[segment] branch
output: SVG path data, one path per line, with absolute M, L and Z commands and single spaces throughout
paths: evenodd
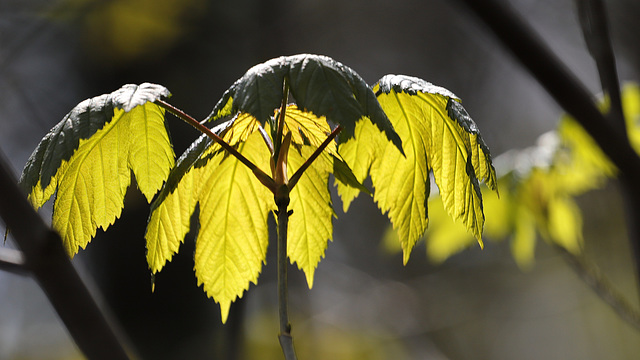
M 626 135 L 609 124 L 593 102 L 591 94 L 583 85 L 566 67 L 512 9 L 496 0 L 459 0 L 475 13 L 493 32 L 503 44 L 566 111 L 577 120 L 594 139 L 621 172 L 635 179 L 640 179 L 640 160 L 628 142 Z
M 561 246 L 553 243 L 553 248 L 557 250 L 580 278 L 606 303 L 613 309 L 620 318 L 640 331 L 640 315 L 625 299 L 621 294 L 617 292 L 608 280 L 597 267 L 592 264 L 587 263 L 587 261 L 571 253 Z
M 0 151 L 0 212 L 0 216 L 11 230 L 14 238 L 24 257 L 25 270 L 30 271 L 46 295 L 81 351 L 90 359 L 129 359 L 128 355 L 106 316 L 101 310 L 71 263 L 63 247 L 61 237 L 47 226 L 29 203 L 19 187 L 13 174 Z
M 599 75 L 603 91 L 608 95 L 610 103 L 609 117 L 612 124 L 617 127 L 619 131 L 626 133 L 626 127 L 623 114 L 620 87 L 616 66 L 615 58 L 609 34 L 608 25 L 606 17 L 606 10 L 602 0 L 576 0 L 578 15 L 586 45 L 591 55 L 595 60 Z
M 512 9 L 496 0 L 459 0 L 475 13 L 492 31 L 503 44 L 566 111 L 577 120 L 620 171 L 620 180 L 625 193 L 627 224 L 629 228 L 629 237 L 634 253 L 636 273 L 640 282 L 640 188 L 636 185 L 640 183 L 640 159 L 630 145 L 625 132 L 621 131 L 620 126 L 615 126 L 608 121 L 595 105 L 590 94 L 580 82 Z
M 28 273 L 27 269 L 25 268 L 24 257 L 20 251 L 8 248 L 4 248 L 0 250 L 0 269 L 5 271 L 20 275 L 27 275 Z

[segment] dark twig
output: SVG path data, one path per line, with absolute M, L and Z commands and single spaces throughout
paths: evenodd
M 31 273 L 45 293 L 76 343 L 85 356 L 91 359 L 125 359 L 129 358 L 116 333 L 77 273 L 63 247 L 61 237 L 47 226 L 29 203 L 17 184 L 14 176 L 1 153 L 0 154 L 0 211 L 0 216 L 11 230 L 14 238 L 24 257 L 25 269 Z
M 20 275 L 28 275 L 28 271 L 25 267 L 23 254 L 17 250 L 6 248 L 2 248 L 4 249 L 0 249 L 0 270 L 9 272 Z
M 621 294 L 616 291 L 610 282 L 595 265 L 589 264 L 586 260 L 571 253 L 563 247 L 554 244 L 553 246 L 563 257 L 581 279 L 606 303 L 613 309 L 620 318 L 640 331 L 640 315 L 625 299 Z
M 628 216 L 629 236 L 634 252 L 636 267 L 636 274 L 640 276 L 640 190 L 637 185 L 640 181 L 640 159 L 629 143 L 625 133 L 617 126 L 613 126 L 598 109 L 592 100 L 592 96 L 581 83 L 533 32 L 520 16 L 503 3 L 496 0 L 459 0 L 475 13 L 492 31 L 496 36 L 534 77 L 564 109 L 580 123 L 617 167 L 620 171 L 620 180 L 624 190 Z
M 603 91 L 608 95 L 610 103 L 610 109 L 608 115 L 613 126 L 619 127 L 619 131 L 626 133 L 626 128 L 623 115 L 620 86 L 612 44 L 610 39 L 605 7 L 602 0 L 576 0 L 576 5 L 578 12 L 578 17 L 582 30 L 586 45 L 591 55 L 594 59 L 597 67 Z

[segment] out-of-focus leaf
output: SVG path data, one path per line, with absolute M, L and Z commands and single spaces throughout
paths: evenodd
M 164 53 L 189 32 L 191 25 L 206 13 L 207 2 L 203 0 L 166 0 L 162 1 L 148 0 L 113 0 L 109 1 L 93 0 L 64 0 L 55 3 L 48 15 L 55 19 L 71 21 L 83 28 L 77 30 L 82 33 L 85 45 L 89 46 L 88 53 L 97 59 L 111 64 L 116 63 L 124 63 L 141 59 L 149 60 Z
M 533 266 L 536 241 L 536 224 L 534 216 L 525 208 L 517 208 L 517 210 L 514 214 L 518 216 L 513 218 L 513 234 L 511 244 L 511 251 L 515 261 L 522 270 L 529 270 Z
M 635 83 L 629 83 L 624 86 L 622 90 L 622 94 L 623 110 L 626 122 L 626 125 L 629 139 L 632 146 L 639 155 L 640 153 L 640 86 Z
M 475 243 L 474 237 L 470 235 L 463 224 L 457 223 L 449 216 L 444 209 L 443 204 L 440 198 L 436 196 L 429 200 L 429 211 L 431 226 L 427 233 L 426 240 L 427 255 L 430 261 L 435 264 L 439 264 L 443 262 L 451 256 L 471 246 Z
M 580 194 L 592 189 L 602 186 L 607 179 L 616 176 L 617 170 L 611 162 L 585 130 L 573 119 L 565 115 L 560 121 L 557 132 L 561 140 L 561 149 L 555 152 L 554 166 L 556 167 L 555 173 L 558 178 L 559 186 L 564 187 L 568 194 Z
M 127 85 L 114 92 L 83 101 L 47 134 L 30 157 L 21 176 L 20 183 L 27 193 L 33 206 L 38 209 L 57 191 L 53 216 L 53 226 L 60 234 L 67 252 L 73 255 L 86 246 L 99 228 L 106 229 L 120 216 L 124 203 L 124 196 L 130 183 L 131 171 L 135 174 L 139 188 L 149 202 L 161 187 L 174 163 L 174 155 L 164 120 L 164 110 L 152 102 L 170 95 L 167 89 L 161 86 L 146 83 L 141 85 Z

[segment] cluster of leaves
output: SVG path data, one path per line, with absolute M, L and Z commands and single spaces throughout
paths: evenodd
M 575 120 L 566 115 L 560 120 L 557 130 L 542 135 L 535 146 L 519 151 L 514 150 L 497 157 L 495 162 L 498 169 L 500 189 L 500 198 L 486 193 L 484 207 L 487 218 L 485 233 L 490 240 L 499 241 L 510 237 L 513 257 L 521 268 L 528 269 L 533 265 L 537 234 L 546 241 L 554 243 L 574 254 L 580 254 L 582 247 L 582 213 L 575 201 L 575 197 L 603 186 L 608 179 L 616 176 L 617 170 L 593 140 Z M 435 263 L 441 263 L 449 257 L 469 247 L 474 241 L 463 228 L 449 219 L 436 197 L 432 197 L 429 203 L 434 224 L 425 235 L 428 257 Z M 640 87 L 630 83 L 623 88 L 623 106 L 629 139 L 633 147 L 640 153 Z M 393 246 L 394 233 L 388 235 L 385 243 Z M 606 98 L 601 105 L 602 111 L 607 112 L 608 106 Z
M 407 261 L 412 248 L 426 231 L 431 172 L 439 188 L 447 214 L 460 221 L 480 243 L 484 220 L 480 181 L 497 190 L 496 176 L 488 149 L 475 124 L 452 92 L 411 76 L 386 75 L 371 88 L 351 69 L 325 56 L 299 55 L 274 59 L 252 68 L 230 87 L 202 124 L 213 123 L 212 133 L 195 141 L 175 163 L 161 100 L 170 92 L 157 84 L 127 85 L 113 93 L 86 100 L 73 109 L 40 143 L 26 166 L 20 181 L 34 207 L 39 208 L 57 191 L 52 224 L 59 231 L 70 256 L 88 244 L 98 228 L 106 229 L 121 214 L 124 196 L 133 172 L 141 190 L 152 204 L 146 235 L 148 265 L 155 275 L 178 250 L 190 226 L 190 219 L 197 210 L 198 230 L 194 259 L 197 282 L 219 305 L 225 322 L 231 302 L 242 295 L 251 282 L 256 283 L 266 256 L 268 241 L 267 218 L 276 209 L 274 184 L 287 186 L 293 213 L 289 222 L 288 256 L 306 275 L 311 288 L 314 272 L 332 236 L 332 220 L 335 216 L 329 190 L 329 175 L 333 173 L 345 210 L 360 192 L 372 194 L 380 209 L 390 217 Z M 336 142 L 326 143 L 333 123 L 343 130 Z M 361 184 L 369 175 L 375 190 L 371 192 Z M 314 162 L 308 161 L 318 149 L 324 150 Z M 287 105 L 290 94 L 295 103 Z

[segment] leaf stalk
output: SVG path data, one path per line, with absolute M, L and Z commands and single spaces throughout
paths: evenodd
M 289 189 L 293 189 L 296 184 L 304 172 L 317 158 L 331 142 L 343 129 L 339 124 L 323 142 L 314 152 L 300 167 L 294 174 L 289 181 Z
M 256 165 L 244 156 L 219 136 L 213 132 L 207 127 L 200 123 L 192 117 L 181 110 L 166 102 L 160 99 L 155 101 L 155 103 L 162 107 L 175 116 L 189 124 L 218 143 L 223 148 L 236 158 L 251 170 L 260 182 L 268 188 L 271 192 L 275 194 L 276 188 L 276 182 Z

